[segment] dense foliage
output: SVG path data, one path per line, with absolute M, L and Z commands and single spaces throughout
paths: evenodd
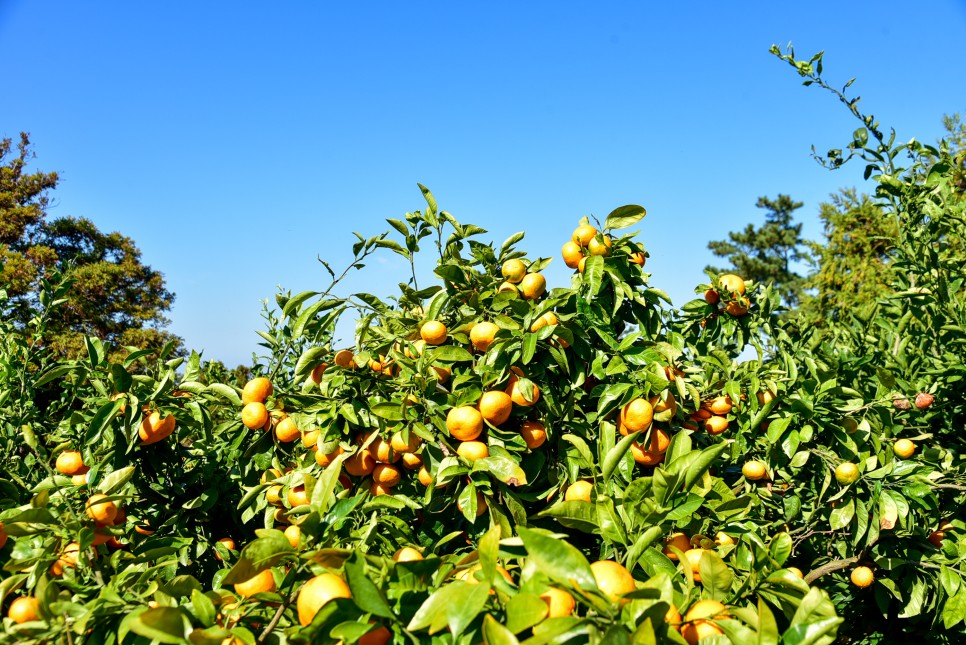
M 479 240 L 487 232 L 443 212 L 424 187 L 425 208 L 389 221 L 392 232 L 358 239 L 348 272 L 374 253 L 435 256 L 437 285 L 404 284 L 390 302 L 366 293 L 339 295 L 340 275 L 319 291 L 281 295 L 261 334 L 267 354 L 243 388 L 217 378 L 233 376 L 166 348 L 117 355 L 97 338 L 86 339 L 86 355 L 67 361 L 43 342 L 70 285 L 56 270 L 44 279 L 33 314 L 15 334 L 10 298 L 0 322 L 0 412 L 3 470 L 0 480 L 0 601 L 5 609 L 3 642 L 120 643 L 627 643 L 790 643 L 877 642 L 902 632 L 927 640 L 957 642 L 966 631 L 966 526 L 959 516 L 966 484 L 962 461 L 966 324 L 963 283 L 966 258 L 949 234 L 966 226 L 966 208 L 948 148 L 895 143 L 843 93 L 833 89 L 862 122 L 847 150 L 827 155 L 833 167 L 851 155 L 867 161 L 876 208 L 897 223 L 888 296 L 815 327 L 784 315 L 778 290 L 728 274 L 696 287 L 697 298 L 675 310 L 644 270 L 647 254 L 630 229 L 646 215 L 642 206 L 620 206 L 602 221 L 579 220 L 572 236 L 563 235 L 562 259 L 574 269 L 571 285 L 546 285 L 541 272 L 551 259 L 526 257 L 518 233 L 498 246 Z M 333 328 L 346 314 L 358 317 L 354 347 L 332 347 Z M 776 51 L 812 84 L 824 86 L 820 56 L 804 62 Z

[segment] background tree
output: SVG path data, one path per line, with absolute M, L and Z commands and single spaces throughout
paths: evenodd
M 716 273 L 736 273 L 744 278 L 765 284 L 772 282 L 781 295 L 784 304 L 791 308 L 796 307 L 804 293 L 806 278 L 793 270 L 792 264 L 808 260 L 807 243 L 801 237 L 802 223 L 793 224 L 793 212 L 804 204 L 780 193 L 775 200 L 760 196 L 755 206 L 766 210 L 766 222 L 758 229 L 751 223 L 742 231 L 728 233 L 729 240 L 710 241 L 708 247 L 715 255 L 727 259 L 731 266 L 726 268 L 708 266 L 706 270 Z
M 90 335 L 111 343 L 118 349 L 122 347 L 157 348 L 173 340 L 180 347 L 181 339 L 163 329 L 169 322 L 163 314 L 170 309 L 175 295 L 165 288 L 163 275 L 141 261 L 141 253 L 132 239 L 117 233 L 103 233 L 89 219 L 70 217 L 48 220 L 49 193 L 58 185 L 58 173 L 26 172 L 29 160 L 34 157 L 28 134 L 22 132 L 15 153 L 12 139 L 0 140 L 0 289 L 7 290 L 11 315 L 16 326 L 22 327 L 35 312 L 42 279 L 53 269 L 69 269 L 72 284 L 63 307 L 57 308 L 56 318 L 49 321 L 46 345 L 59 354 L 74 356 L 85 351 L 84 337 Z

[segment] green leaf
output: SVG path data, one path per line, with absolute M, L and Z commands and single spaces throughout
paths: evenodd
M 636 431 L 629 434 L 621 439 L 606 455 L 603 462 L 602 471 L 603 482 L 607 483 L 627 451 L 640 435 L 641 431 Z
M 961 622 L 966 618 L 966 588 L 961 588 L 958 592 L 946 600 L 943 607 L 942 615 L 944 627 L 948 629 Z
M 646 209 L 638 205 L 631 204 L 619 207 L 613 210 L 607 217 L 604 224 L 605 229 L 612 230 L 620 230 L 634 225 L 646 216 Z
M 108 474 L 99 482 L 98 489 L 102 494 L 109 495 L 114 494 L 126 483 L 132 478 L 136 470 L 135 466 L 129 466 L 112 472 Z
M 506 606 L 506 626 L 512 633 L 517 634 L 543 621 L 548 612 L 548 607 L 545 601 L 535 594 L 522 592 L 510 598 Z
M 203 593 L 197 589 L 191 590 L 191 603 L 195 617 L 205 626 L 210 626 L 214 624 L 216 613 L 216 609 L 212 601 Z
M 383 593 L 366 573 L 363 559 L 359 552 L 355 552 L 345 563 L 344 568 L 346 575 L 346 581 L 350 589 L 353 602 L 363 611 L 385 618 L 393 618 L 393 613 Z
M 603 257 L 599 256 L 590 256 L 586 258 L 583 279 L 588 288 L 587 300 L 594 300 L 602 285 L 604 261 Z
M 205 391 L 208 392 L 212 392 L 226 399 L 235 406 L 241 406 L 242 402 L 240 397 L 234 388 L 224 384 L 216 383 L 208 386 Z
M 526 474 L 518 464 L 513 459 L 505 456 L 496 455 L 476 460 L 473 465 L 472 471 L 475 472 L 479 471 L 488 472 L 501 481 L 510 485 L 518 486 L 528 484 Z
M 187 631 L 190 627 L 186 617 L 178 607 L 159 607 L 153 609 L 149 609 L 138 615 L 128 623 L 128 628 L 133 632 L 143 637 L 163 643 L 179 644 L 185 642 Z
M 758 629 L 758 645 L 778 645 L 779 641 L 779 634 L 777 622 L 771 610 L 761 597 L 758 598 L 758 616 L 759 620 Z
M 272 529 L 264 529 L 255 532 L 260 536 L 247 544 L 240 553 L 238 561 L 221 581 L 223 585 L 235 584 L 246 581 L 263 571 L 277 564 L 288 557 L 294 556 L 295 552 L 285 535 L 280 531 Z
M 553 580 L 569 585 L 577 586 L 583 589 L 596 590 L 597 584 L 588 561 L 578 549 L 566 541 L 545 530 L 518 527 L 518 533 L 528 553 L 529 560 L 543 573 Z
M 427 352 L 427 356 L 435 361 L 447 363 L 462 362 L 469 362 L 474 360 L 473 355 L 465 349 L 460 347 L 447 345 L 441 345 Z
M 394 421 L 401 421 L 405 418 L 400 404 L 391 402 L 383 402 L 371 406 L 370 410 L 374 415 L 387 420 Z
M 483 632 L 484 642 L 488 645 L 518 645 L 519 641 L 511 631 L 502 625 L 488 613 L 483 620 Z
M 839 530 L 848 526 L 854 516 L 855 510 L 855 506 L 854 499 L 850 498 L 846 503 L 833 510 L 830 516 L 830 526 L 832 530 Z
M 731 571 L 717 553 L 706 549 L 701 555 L 699 563 L 699 570 L 701 577 L 701 581 L 705 594 L 714 600 L 725 601 L 730 595 L 733 576 Z

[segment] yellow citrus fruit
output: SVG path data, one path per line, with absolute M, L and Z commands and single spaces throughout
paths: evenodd
M 376 465 L 376 461 L 372 454 L 366 450 L 360 450 L 345 460 L 343 463 L 345 470 L 350 476 L 360 477 L 372 473 Z
M 269 412 L 262 402 L 253 401 L 245 405 L 241 413 L 241 417 L 243 425 L 250 429 L 258 429 L 263 427 L 269 418 Z
M 553 618 L 566 617 L 572 615 L 575 608 L 575 601 L 572 595 L 568 592 L 558 588 L 551 587 L 539 596 L 546 604 L 548 608 L 547 618 Z
M 690 645 L 696 645 L 700 640 L 725 633 L 711 620 L 726 618 L 728 614 L 723 604 L 714 600 L 700 600 L 692 606 L 685 616 L 681 629 L 681 634 Z
M 17 597 L 11 604 L 8 610 L 8 618 L 14 622 L 20 624 L 31 621 L 35 621 L 40 619 L 40 603 L 37 598 L 30 596 L 24 596 L 22 597 Z
M 408 470 L 414 470 L 423 465 L 422 457 L 414 453 L 408 452 L 406 453 L 402 453 L 402 460 L 404 468 Z
M 739 317 L 747 314 L 750 306 L 750 302 L 748 298 L 741 298 L 738 300 L 728 302 L 724 310 L 729 314 L 735 317 Z
M 582 247 L 586 247 L 597 234 L 597 229 L 589 224 L 584 224 L 577 227 L 572 234 L 572 241 Z
M 376 497 L 382 495 L 388 495 L 392 493 L 391 488 L 388 486 L 375 481 L 371 481 L 369 491 L 371 496 Z
M 309 498 L 305 488 L 304 484 L 298 484 L 291 487 L 287 494 L 287 499 L 291 507 L 294 508 L 309 504 Z
M 502 277 L 507 281 L 514 284 L 519 283 L 527 275 L 527 268 L 523 261 L 519 259 L 510 259 L 503 263 L 501 270 Z
M 647 256 L 641 252 L 635 252 L 630 254 L 629 259 L 629 263 L 636 264 L 642 267 L 645 265 Z
M 578 262 L 577 268 L 579 272 L 579 273 L 583 274 L 585 270 L 586 261 L 587 259 L 586 257 L 582 257 Z
M 258 593 L 269 593 L 276 590 L 276 583 L 273 575 L 271 569 L 265 569 L 251 578 L 243 582 L 234 585 L 234 589 L 237 594 L 246 598 Z
M 425 467 L 426 466 L 421 466 L 418 475 L 418 481 L 423 485 L 427 487 L 431 485 L 433 481 L 433 477 Z
M 539 273 L 527 274 L 519 284 L 519 293 L 524 299 L 533 300 L 537 299 L 542 296 L 546 289 L 546 281 L 543 275 Z
M 517 367 L 510 368 L 513 373 L 510 378 L 505 391 L 510 395 L 512 402 L 522 407 L 529 407 L 535 405 L 540 397 L 540 390 L 536 383 L 531 382 L 532 392 L 528 395 L 522 383 L 520 383 L 519 378 L 524 376 L 522 370 Z
M 369 447 L 369 451 L 378 463 L 394 463 L 398 461 L 400 457 L 392 448 L 391 441 L 386 441 L 380 437 L 371 443 Z
M 488 457 L 489 453 L 487 444 L 479 441 L 463 441 L 457 448 L 457 454 L 472 463 L 479 459 Z
M 236 545 L 233 539 L 227 537 L 217 540 L 217 543 L 224 545 L 226 549 L 232 551 L 236 549 Z M 215 559 L 222 560 L 221 556 L 219 555 L 217 551 L 214 551 Z
M 287 527 L 283 533 L 293 549 L 298 549 L 301 541 L 301 530 L 299 526 L 294 524 Z
M 483 417 L 479 410 L 473 407 L 467 406 L 458 406 L 453 408 L 447 413 L 446 426 L 451 436 L 461 441 L 468 441 L 476 439 L 482 432 L 484 426 L 483 421 Z
M 835 470 L 835 477 L 839 484 L 845 486 L 855 482 L 859 477 L 859 470 L 855 463 L 848 462 L 840 463 Z
M 304 447 L 312 449 L 315 449 L 317 443 L 321 433 L 316 429 L 311 429 L 301 433 L 301 441 Z
M 769 403 L 774 399 L 776 395 L 771 391 L 766 389 L 759 392 L 755 395 L 760 405 L 763 406 Z
M 388 488 L 396 486 L 401 481 L 401 472 L 397 467 L 387 464 L 381 463 L 376 465 L 372 473 L 373 481 Z
M 407 547 L 399 548 L 393 555 L 392 559 L 397 562 L 405 562 L 423 560 L 424 558 L 420 551 L 412 547 Z
M 546 429 L 543 423 L 535 421 L 524 421 L 520 428 L 520 432 L 526 443 L 528 448 L 532 450 L 538 448 L 545 443 L 547 436 Z
M 118 510 L 117 505 L 105 495 L 101 494 L 95 494 L 89 498 L 86 504 L 86 512 L 89 517 L 97 522 L 104 524 L 111 523 L 116 517 Z
M 484 393 L 481 397 L 478 406 L 480 412 L 484 420 L 495 426 L 498 426 L 507 421 L 512 411 L 512 398 L 505 392 L 497 390 L 492 390 Z
M 722 546 L 727 546 L 732 545 L 735 543 L 732 537 L 726 533 L 719 531 L 715 537 L 715 541 L 717 545 Z
M 634 432 L 647 429 L 651 424 L 653 420 L 653 407 L 647 399 L 641 398 L 636 398 L 625 405 L 621 412 L 619 420 L 622 425 L 630 432 Z
M 279 422 L 275 428 L 275 434 L 279 441 L 283 443 L 289 443 L 293 442 L 301 436 L 300 431 L 293 418 L 289 416 L 287 416 Z
M 496 324 L 486 321 L 475 324 L 470 331 L 470 339 L 473 346 L 477 351 L 485 352 L 494 341 L 494 337 L 500 329 Z
M 347 349 L 344 349 L 339 351 L 335 354 L 334 361 L 336 365 L 342 368 L 346 368 L 355 367 L 353 352 Z
M 455 579 L 463 580 L 469 584 L 475 585 L 480 583 L 480 581 L 475 574 L 483 569 L 481 564 L 477 563 L 455 574 Z M 508 583 L 513 584 L 513 580 L 508 571 L 504 567 L 497 565 L 497 571 Z
M 907 439 L 899 439 L 894 444 L 893 448 L 895 455 L 903 459 L 906 459 L 910 457 L 914 454 L 916 447 L 914 443 Z
M 744 477 L 751 481 L 757 481 L 767 477 L 767 470 L 765 464 L 760 461 L 749 461 L 744 464 L 743 465 L 741 470 Z
M 431 320 L 424 323 L 420 328 L 420 337 L 429 345 L 440 345 L 446 342 L 448 334 L 446 326 L 440 322 L 435 320 Z
M 691 543 L 687 535 L 681 532 L 675 532 L 664 540 L 665 545 L 663 551 L 666 556 L 673 561 L 679 561 L 678 555 L 671 550 L 672 546 L 683 552 L 687 552 L 691 547 Z
M 732 411 L 733 405 L 729 396 L 718 396 L 702 404 L 703 408 L 704 407 L 714 414 L 723 416 Z
M 567 241 L 562 248 L 562 256 L 566 265 L 567 266 L 572 269 L 576 269 L 581 259 L 583 259 L 584 255 L 579 244 L 573 241 Z
M 328 453 L 325 453 L 318 449 L 315 454 L 315 460 L 317 464 L 323 467 L 327 466 L 337 457 L 345 451 L 340 445 L 336 449 Z
M 273 387 L 271 382 L 268 378 L 262 377 L 258 377 L 249 381 L 244 387 L 242 394 L 242 402 L 246 405 L 252 402 L 264 402 L 273 392 Z
M 682 621 L 681 615 L 677 607 L 672 603 L 671 603 L 668 610 L 665 614 L 665 622 L 672 628 L 677 631 L 680 631 L 680 625 Z
M 554 312 L 546 312 L 533 322 L 530 328 L 530 332 L 535 332 L 547 326 L 557 325 L 559 321 Z
M 623 565 L 611 560 L 594 561 L 590 566 L 598 587 L 611 602 L 624 604 L 628 601 L 621 597 L 636 590 L 636 581 L 630 573 Z
M 505 282 L 500 285 L 498 289 L 498 293 L 513 293 L 515 294 L 519 292 L 518 287 L 514 284 L 509 282 Z
M 57 457 L 55 466 L 57 471 L 63 474 L 71 476 L 78 474 L 85 468 L 82 458 L 81 453 L 77 451 L 69 451 L 61 452 Z
M 662 394 L 651 397 L 649 401 L 655 414 L 661 413 L 670 410 L 672 416 L 675 414 L 677 409 L 676 400 L 673 394 L 669 389 Z
M 729 423 L 727 419 L 722 416 L 713 415 L 704 421 L 704 427 L 707 432 L 712 435 L 720 434 L 727 430 Z
M 699 566 L 701 558 L 706 549 L 698 548 L 690 549 L 685 551 L 685 558 L 691 568 L 695 582 L 700 582 L 701 578 Z
M 605 235 L 601 239 L 597 237 L 592 238 L 587 245 L 589 255 L 594 256 L 609 256 L 612 245 L 612 240 L 609 236 Z
M 300 623 L 303 626 L 310 624 L 320 608 L 330 601 L 336 598 L 351 598 L 351 592 L 343 579 L 333 573 L 324 573 L 311 579 L 304 584 L 299 591 L 296 604 Z
M 787 570 L 791 572 L 792 574 L 801 579 L 804 579 L 804 574 L 799 568 L 795 567 L 787 567 Z
M 874 575 L 872 570 L 866 566 L 859 566 L 852 570 L 850 577 L 852 583 L 856 586 L 862 588 L 868 588 L 874 581 Z
M 309 377 L 312 382 L 316 384 L 320 383 L 323 375 L 328 366 L 326 363 L 320 363 L 314 367 Z
M 591 482 L 584 480 L 579 480 L 569 485 L 565 493 L 565 501 L 580 501 L 591 502 L 591 494 L 594 487 Z
M 148 445 L 156 443 L 164 439 L 170 435 L 175 428 L 176 422 L 175 417 L 170 415 L 162 419 L 159 412 L 155 411 L 143 419 L 138 432 L 143 445 Z
M 740 294 L 745 294 L 746 289 L 744 280 L 738 276 L 733 274 L 725 274 L 720 277 L 719 282 L 724 288 L 733 293 Z
M 419 449 L 422 441 L 418 435 L 411 431 L 408 434 L 408 440 L 404 438 L 403 431 L 398 431 L 391 436 L 390 446 L 393 450 L 399 453 L 412 453 Z

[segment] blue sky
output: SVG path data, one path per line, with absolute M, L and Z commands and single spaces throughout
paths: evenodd
M 640 2 L 340 3 L 305 2 L 99 3 L 0 0 L 0 38 L 7 61 L 0 112 L 0 137 L 30 131 L 38 155 L 33 168 L 62 173 L 51 214 L 84 216 L 135 239 L 147 263 L 162 271 L 177 297 L 170 328 L 207 357 L 246 363 L 259 340 L 260 300 L 273 297 L 278 285 L 296 292 L 326 285 L 318 255 L 338 267 L 348 262 L 353 230 L 369 236 L 387 229 L 384 220 L 424 206 L 415 182 L 422 182 L 459 220 L 483 225 L 496 243 L 523 229 L 529 255 L 557 257 L 546 273 L 551 287 L 570 282 L 558 250 L 583 214 L 602 216 L 623 203 L 641 203 L 649 209 L 639 237 L 651 253 L 652 284 L 668 291 L 678 305 L 690 299 L 712 257 L 705 245 L 763 216 L 754 206 L 757 197 L 785 192 L 806 203 L 797 213 L 809 237 L 818 238 L 817 205 L 838 187 L 861 185 L 860 165 L 830 174 L 816 165 L 808 152 L 844 145 L 856 124 L 831 96 L 803 86 L 790 68 L 768 54 L 769 45 L 793 43 L 800 57 L 825 49 L 825 76 L 839 85 L 854 76 L 863 107 L 906 138 L 932 141 L 942 135 L 941 115 L 966 110 L 966 74 L 960 45 L 966 33 L 966 5 L 962 1 L 849 3 L 695 2 L 676 5 Z M 388 296 L 407 273 L 402 259 L 389 253 L 344 285 Z

